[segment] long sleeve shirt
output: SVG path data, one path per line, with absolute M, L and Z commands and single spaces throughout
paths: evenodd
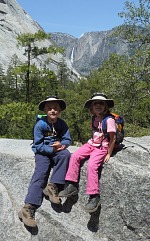
M 34 129 L 34 141 L 32 147 L 33 152 L 35 153 L 39 153 L 49 155 L 53 154 L 53 147 L 50 146 L 53 144 L 57 141 L 60 141 L 61 144 L 66 146 L 67 148 L 71 143 L 71 139 L 69 129 L 65 121 L 59 118 L 58 117 L 56 123 L 50 123 L 47 121 L 47 117 L 41 119 L 35 124 Z

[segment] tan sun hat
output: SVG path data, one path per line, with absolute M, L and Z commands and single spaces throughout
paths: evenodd
M 61 111 L 65 110 L 66 108 L 66 104 L 64 100 L 62 99 L 57 98 L 59 97 L 54 96 L 50 96 L 48 97 L 44 100 L 41 102 L 40 102 L 39 106 L 39 110 L 44 111 L 44 109 L 46 102 L 54 102 L 54 101 L 58 103 L 60 105 Z
M 114 107 L 114 100 L 112 99 L 107 99 L 107 96 L 105 94 L 101 93 L 96 93 L 90 98 L 92 99 L 87 100 L 84 105 L 84 107 L 89 109 L 91 106 L 92 102 L 97 100 L 98 101 L 105 101 L 107 104 L 109 109 L 110 108 Z

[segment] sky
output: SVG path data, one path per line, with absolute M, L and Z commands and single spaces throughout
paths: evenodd
M 124 9 L 125 5 L 125 0 L 51 0 L 16 0 L 21 7 L 44 29 L 44 31 L 48 33 L 53 32 L 57 32 L 66 33 L 78 38 L 87 32 L 100 31 L 104 31 L 109 30 L 122 24 L 124 20 L 117 15 Z M 140 0 L 128 0 L 130 2 L 134 2 L 136 5 Z

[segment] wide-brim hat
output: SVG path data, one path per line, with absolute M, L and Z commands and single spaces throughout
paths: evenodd
M 84 107 L 89 109 L 91 106 L 92 102 L 97 100 L 98 101 L 105 101 L 107 103 L 108 107 L 109 108 L 113 108 L 114 106 L 114 100 L 112 99 L 107 99 L 107 96 L 102 93 L 96 93 L 90 98 L 92 99 L 87 100 L 84 105 Z
M 46 98 L 46 99 L 39 103 L 39 110 L 44 111 L 44 109 L 46 102 L 54 102 L 54 101 L 58 103 L 61 109 L 61 111 L 65 110 L 66 108 L 66 104 L 64 100 L 62 99 L 57 98 L 59 97 L 54 96 L 50 96 Z

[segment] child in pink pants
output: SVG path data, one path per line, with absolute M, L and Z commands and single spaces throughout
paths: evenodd
M 76 151 L 72 155 L 69 163 L 69 167 L 65 179 L 67 184 L 65 189 L 59 193 L 59 197 L 67 197 L 78 194 L 78 181 L 80 169 L 80 165 L 82 160 L 88 157 L 87 174 L 86 194 L 88 194 L 89 198 L 88 202 L 85 207 L 86 212 L 92 212 L 96 211 L 100 204 L 100 194 L 99 177 L 98 173 L 99 169 L 103 162 L 108 162 L 113 150 L 115 144 L 116 136 L 116 126 L 114 118 L 108 118 L 106 124 L 107 122 L 107 131 L 109 138 L 106 138 L 102 130 L 102 122 L 105 117 L 110 115 L 109 107 L 111 109 L 114 105 L 114 101 L 111 99 L 107 99 L 107 96 L 101 93 L 96 93 L 90 99 L 86 101 L 84 107 L 89 109 L 90 113 L 94 116 L 92 125 L 93 133 L 91 138 L 88 142 L 84 144 Z

